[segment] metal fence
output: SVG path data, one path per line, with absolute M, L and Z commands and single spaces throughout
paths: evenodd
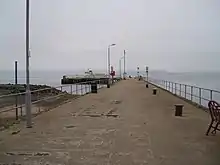
M 94 83 L 94 81 L 90 81 L 92 82 L 83 82 L 75 84 L 63 85 L 62 86 L 45 88 L 31 91 L 32 112 L 32 115 L 36 115 L 42 112 L 43 111 L 50 109 L 59 105 L 67 100 L 80 97 L 81 96 L 87 94 L 91 92 L 91 83 Z M 21 93 L 18 93 L 5 95 L 1 95 L 0 98 L 0 126 L 3 119 L 7 121 L 12 119 L 15 120 L 21 119 L 25 117 L 25 92 Z M 97 88 L 99 89 L 104 87 L 107 85 L 102 84 L 101 85 L 99 81 L 95 81 L 96 84 L 97 82 Z
M 220 91 L 204 88 L 191 85 L 184 84 L 168 81 L 164 80 L 152 79 L 153 78 L 149 79 L 149 82 L 158 86 L 176 95 L 180 96 L 197 104 L 203 107 L 208 108 L 208 102 L 212 100 L 214 100 L 218 102 L 220 101 Z

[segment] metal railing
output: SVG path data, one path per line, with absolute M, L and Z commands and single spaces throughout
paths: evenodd
M 208 102 L 212 100 L 219 101 L 220 101 L 220 91 L 204 88 L 191 85 L 178 83 L 164 80 L 153 79 L 151 78 L 150 77 L 149 82 L 158 86 L 176 95 L 186 99 L 199 105 L 205 108 L 208 108 Z
M 62 85 L 57 87 L 52 87 L 35 90 L 31 91 L 32 112 L 32 115 L 36 115 L 46 110 L 50 109 L 59 105 L 67 100 L 80 97 L 81 96 L 85 95 L 91 92 L 91 83 L 97 83 L 97 89 L 99 89 L 104 87 L 107 85 L 102 84 L 98 81 L 92 81 L 90 82 L 83 82 L 75 84 Z M 0 98 L 0 126 L 2 121 L 3 120 L 11 120 L 9 119 L 18 120 L 20 117 L 21 119 L 25 117 L 25 92 L 21 92 L 23 93 L 17 93 L 5 95 L 1 95 Z

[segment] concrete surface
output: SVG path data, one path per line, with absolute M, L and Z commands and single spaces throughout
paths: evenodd
M 11 164 L 16 165 L 20 164 L 29 165 L 36 165 L 40 164 L 47 165 L 56 165 L 60 164 L 73 165 L 143 165 L 147 164 L 152 165 L 220 165 L 220 132 L 215 136 L 204 136 L 209 123 L 209 118 L 208 114 L 200 109 L 198 109 L 164 91 L 160 90 L 156 96 L 152 96 L 152 87 L 146 89 L 144 82 L 133 80 L 125 80 L 115 85 L 109 89 L 103 89 L 97 94 L 90 94 L 54 109 L 34 118 L 34 127 L 30 129 L 24 127 L 24 124 L 17 125 L 0 133 L 0 165 L 7 165 Z M 174 104 L 178 103 L 184 104 L 184 108 L 183 117 L 174 117 Z

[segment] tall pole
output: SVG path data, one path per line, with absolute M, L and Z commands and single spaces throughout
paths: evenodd
M 108 46 L 108 78 L 110 78 L 110 46 Z
M 27 128 L 31 128 L 32 127 L 31 116 L 31 98 L 30 87 L 29 70 L 29 59 L 30 55 L 29 44 L 29 0 L 26 0 L 26 104 L 25 102 L 26 106 L 26 118 L 27 122 L 26 124 Z
M 119 66 L 120 78 L 120 80 L 122 76 L 121 73 L 121 58 L 119 61 Z
M 149 85 L 148 80 L 148 69 L 149 69 L 147 65 L 146 67 L 146 77 L 147 75 L 146 79 L 147 78 L 146 82 L 147 80 L 146 87 L 147 89 L 148 87 L 148 83 Z
M 126 74 L 125 67 L 126 61 L 125 57 L 126 51 L 124 49 L 124 71 L 123 78 L 125 79 Z
M 111 63 L 110 65 L 110 47 L 114 46 L 117 44 L 112 44 L 108 46 L 108 85 L 107 86 L 109 89 L 110 85 L 110 79 L 111 77 L 110 78 L 111 73 L 110 69 L 111 65 L 110 67 Z
M 149 80 L 148 79 L 149 72 L 148 69 L 149 69 L 147 65 L 146 67 L 146 72 L 147 80 L 147 84 Z
M 122 78 L 122 72 L 121 65 L 121 61 L 124 57 L 124 56 L 120 58 L 119 61 L 119 66 L 120 78 Z
M 16 60 L 15 62 L 15 92 L 17 93 L 18 92 L 17 87 L 18 79 L 17 81 L 18 77 L 17 79 L 18 75 L 17 71 L 18 73 L 17 68 L 18 64 L 17 66 L 18 62 Z M 16 95 L 15 99 L 16 113 L 16 120 L 18 120 L 18 96 Z

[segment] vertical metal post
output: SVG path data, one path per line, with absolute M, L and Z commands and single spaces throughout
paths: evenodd
M 210 91 L 210 101 L 214 100 L 213 99 L 213 93 L 212 95 L 213 91 L 211 89 Z
M 149 80 L 149 69 L 150 68 L 146 67 L 146 73 L 147 79 L 147 83 L 150 83 L 148 82 Z
M 70 91 L 71 89 L 71 94 L 73 94 L 72 83 L 70 87 L 71 88 Z
M 172 94 L 173 92 L 173 81 L 172 83 Z
M 124 49 L 124 72 L 123 77 L 125 81 L 126 72 L 125 70 L 126 62 L 126 58 L 125 57 L 126 51 Z
M 201 88 L 199 88 L 199 102 L 200 106 L 202 103 L 202 99 L 201 96 L 202 98 L 201 93 Z
M 180 93 L 179 93 L 181 97 L 181 84 L 179 84 L 180 86 Z
M 119 61 L 119 66 L 120 78 L 122 78 L 121 69 L 121 58 Z
M 176 89 L 177 91 L 177 87 L 175 82 L 175 94 L 177 94 Z
M 170 90 L 170 80 L 169 82 L 169 92 Z
M 17 96 L 18 92 L 18 88 L 17 86 L 18 80 L 18 75 L 17 71 L 18 73 L 17 68 L 17 61 L 15 61 L 15 90 L 16 94 L 15 99 L 16 113 L 16 120 L 18 120 L 18 94 Z
M 29 70 L 29 60 L 30 56 L 29 41 L 29 0 L 26 0 L 26 115 L 27 125 L 26 123 L 27 128 L 31 128 L 32 127 L 31 114 L 31 96 L 30 87 Z
M 108 77 L 110 80 L 110 46 L 108 46 L 108 56 L 107 54 L 108 58 Z
M 185 97 L 186 99 L 187 89 L 187 85 L 185 85 Z
M 76 84 L 76 95 L 78 95 L 78 84 Z
M 107 52 L 108 60 L 108 82 L 110 88 L 110 46 L 108 46 L 108 54 Z M 82 86 L 81 85 L 81 87 L 82 87 Z
M 191 86 L 191 101 L 193 101 L 193 86 Z

